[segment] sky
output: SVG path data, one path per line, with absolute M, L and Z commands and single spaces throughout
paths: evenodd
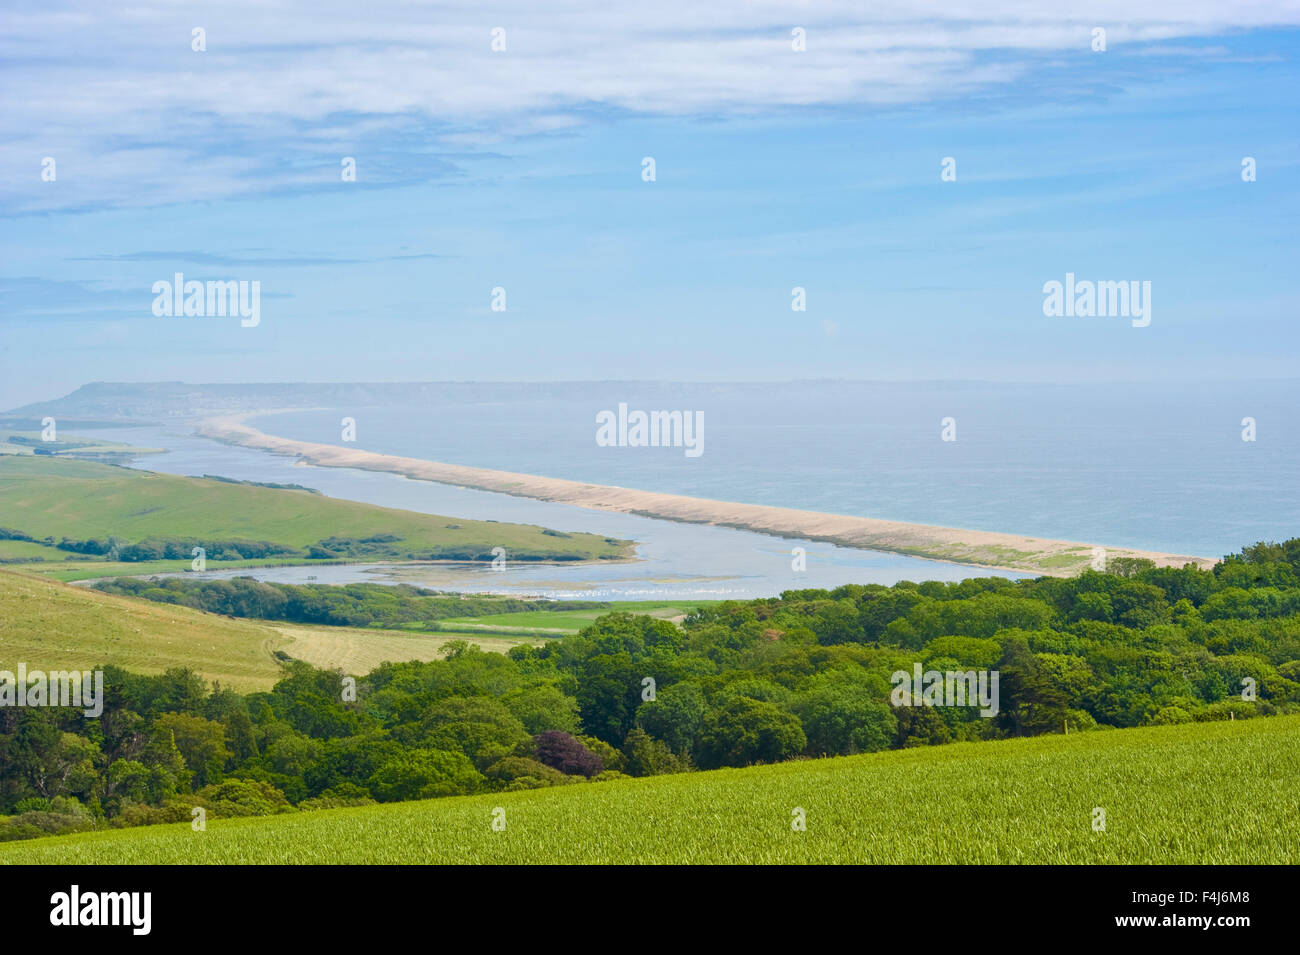
M 1097 2 L 719 3 L 308 3 L 6 2 L 0 25 L 0 409 L 56 397 L 90 381 L 215 381 L 980 379 L 1000 381 L 1216 381 L 1296 376 L 1300 189 L 1300 2 Z M 155 316 L 153 284 L 180 273 L 188 280 L 259 282 L 261 319 Z M 1150 282 L 1151 320 L 1044 315 L 1044 284 L 1080 280 Z

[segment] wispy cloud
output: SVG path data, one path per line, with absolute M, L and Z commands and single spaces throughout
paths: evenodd
M 6 62 L 5 108 L 0 127 L 0 207 L 12 213 L 216 199 L 262 192 L 319 189 L 338 182 L 340 156 L 358 156 L 357 188 L 462 176 L 476 149 L 516 137 L 553 133 L 614 113 L 728 117 L 815 108 L 890 107 L 1032 88 L 1034 77 L 1074 68 L 1076 84 L 1088 89 L 1092 28 L 1106 28 L 1109 56 L 1131 52 L 1170 62 L 1227 57 L 1225 38 L 1253 27 L 1300 24 L 1300 4 L 1264 0 L 1230 5 L 1202 0 L 1066 2 L 913 0 L 866 4 L 852 2 L 707 4 L 673 0 L 644 5 L 576 1 L 414 4 L 392 0 L 265 3 L 236 0 L 196 11 L 162 0 L 131 0 L 107 6 L 96 0 L 12 0 L 6 5 L 0 55 Z M 55 184 L 40 181 L 40 161 L 50 155 L 59 165 Z M 792 51 L 791 30 L 806 30 L 806 52 Z M 505 29 L 505 51 L 491 51 L 491 30 Z M 206 51 L 192 51 L 192 30 L 206 30 Z M 1100 91 L 1115 78 L 1092 79 Z

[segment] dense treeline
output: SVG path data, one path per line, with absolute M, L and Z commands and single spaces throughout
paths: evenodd
M 68 709 L 0 709 L 0 788 L 0 839 L 97 826 L 185 820 L 195 805 L 217 815 L 251 814 L 596 781 L 618 774 L 645 775 L 1008 736 L 1248 717 L 1300 710 L 1300 544 L 1300 539 L 1248 548 L 1208 571 L 1161 568 L 1134 560 L 1112 573 L 1018 581 L 995 578 L 785 592 L 780 598 L 719 604 L 690 615 L 683 624 L 613 613 L 574 636 L 496 656 L 459 644 L 440 662 L 387 664 L 357 679 L 295 663 L 271 692 L 242 695 L 212 687 L 184 670 L 150 677 L 106 667 L 105 710 L 97 721 Z M 996 714 L 968 705 L 921 706 L 891 678 L 917 665 L 927 671 L 997 671 L 1001 681 Z M 396 600 L 445 599 L 380 587 Z M 202 590 L 161 588 L 160 592 L 190 600 Z M 231 592 L 263 594 L 231 580 Z M 317 600 L 331 588 L 301 588 Z
M 78 556 L 68 560 L 99 558 L 109 561 L 133 562 L 192 559 L 195 547 L 202 548 L 206 559 L 216 561 L 250 560 L 283 557 L 309 560 L 362 561 L 413 560 L 491 562 L 495 555 L 491 548 L 478 545 L 448 544 L 416 552 L 405 549 L 406 542 L 394 534 L 376 534 L 363 537 L 328 537 L 303 547 L 249 539 L 179 538 L 149 537 L 133 542 L 113 534 L 104 538 L 77 539 L 64 536 L 56 542 L 53 537 L 39 539 L 13 528 L 0 528 L 0 539 L 40 543 Z M 588 558 L 578 553 L 517 551 L 510 556 L 513 562 L 545 562 L 580 561 Z M 543 536 L 570 538 L 570 534 L 544 529 Z M 296 485 L 266 485 L 289 488 Z M 608 559 L 610 555 L 602 554 L 599 559 Z
M 608 605 L 597 601 L 551 601 L 440 592 L 408 585 L 355 584 L 347 585 L 296 585 L 260 582 L 246 576 L 232 579 L 203 581 L 180 578 L 118 578 L 95 585 L 103 592 L 181 605 L 227 616 L 354 627 L 396 627 L 414 625 L 433 630 L 441 619 L 515 612 L 600 609 Z
M 217 560 L 259 559 L 276 556 L 302 556 L 299 549 L 269 542 L 244 539 L 147 538 L 133 544 L 118 538 L 78 540 L 64 537 L 55 545 L 58 549 L 86 555 L 103 556 L 110 560 L 133 562 L 173 559 L 189 559 L 195 554 L 195 548 L 201 548 L 206 558 Z

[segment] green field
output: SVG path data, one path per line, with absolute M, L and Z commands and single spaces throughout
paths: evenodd
M 610 613 L 621 612 L 645 615 L 662 619 L 678 620 L 697 608 L 718 602 L 693 600 L 661 601 L 647 600 L 643 601 L 612 601 L 605 608 L 582 610 L 531 611 L 451 618 L 439 621 L 440 629 L 453 629 L 459 626 L 468 627 L 475 631 L 511 633 L 545 631 L 559 634 L 576 633 L 593 622 L 599 617 Z
M 535 638 L 512 638 L 489 633 L 443 632 L 432 635 L 377 629 L 273 624 L 225 617 L 179 606 L 142 601 L 61 584 L 42 577 L 0 570 L 0 669 L 12 669 L 18 661 L 43 670 L 90 669 L 110 663 L 135 672 L 158 673 L 172 667 L 189 667 L 207 679 L 241 692 L 268 691 L 285 673 L 275 655 L 277 651 L 320 667 L 337 668 L 347 673 L 364 674 L 383 662 L 439 659 L 447 642 L 462 639 L 490 652 L 504 652 L 516 644 L 540 642 Z
M 472 644 L 487 652 L 505 653 L 515 645 L 543 643 L 542 639 L 532 635 L 501 635 L 490 632 L 463 632 L 415 633 L 397 630 L 269 622 L 264 624 L 284 639 L 276 648 L 292 657 L 317 667 L 357 675 L 369 673 L 384 662 L 425 661 L 441 659 L 449 642 L 460 641 Z
M 17 530 L 33 538 L 106 539 L 112 535 L 132 543 L 151 538 L 245 539 L 304 549 L 326 538 L 368 538 L 390 535 L 397 539 L 379 546 L 373 559 L 402 559 L 434 553 L 487 553 L 499 546 L 515 559 L 608 559 L 628 556 L 629 543 L 584 533 L 561 534 L 535 526 L 453 518 L 409 512 L 331 498 L 309 492 L 152 473 L 91 462 L 32 455 L 0 456 L 0 526 Z M 26 565 L 24 569 L 54 573 L 65 579 L 189 569 L 190 560 L 159 560 L 113 564 L 102 558 L 70 561 L 68 552 L 25 541 L 2 541 L 1 559 L 46 557 L 46 562 Z M 304 558 L 282 556 L 224 563 L 209 556 L 208 568 L 312 562 Z
M 278 633 L 256 622 L 230 619 L 186 608 L 150 603 L 86 590 L 23 574 L 0 571 L 0 669 L 12 669 L 19 660 L 36 670 L 89 669 L 109 663 L 137 672 L 158 673 L 172 667 L 188 666 L 205 677 L 244 692 L 269 689 L 284 672 L 272 654 L 285 640 Z
M 20 563 L 12 568 L 30 573 L 38 573 L 51 579 L 66 582 L 90 581 L 102 578 L 133 576 L 145 577 L 156 574 L 188 572 L 191 568 L 188 560 L 156 560 L 132 562 L 108 561 L 101 559 L 59 561 L 60 557 L 54 557 L 43 563 Z M 229 570 L 278 566 L 328 565 L 349 562 L 344 560 L 314 560 L 286 557 L 277 558 L 233 560 L 207 560 L 208 570 Z M 0 542 L 5 543 L 27 543 L 23 542 Z M 0 546 L 0 557 L 4 549 Z M 62 551 L 54 552 L 63 555 Z
M 942 746 L 740 769 L 564 786 L 538 790 L 267 817 L 209 821 L 205 833 L 183 824 L 52 837 L 0 846 L 0 863 L 156 864 L 183 863 L 918 863 L 1192 864 L 1300 862 L 1300 717 L 1293 716 Z M 1105 809 L 1105 831 L 1093 831 L 1094 808 Z M 793 831 L 794 810 L 806 813 L 806 831 Z M 504 809 L 505 831 L 491 828 L 496 808 Z
M 43 441 L 40 432 L 0 429 L 0 455 L 33 455 L 36 447 L 51 455 L 74 457 L 82 456 L 115 460 L 146 454 L 159 453 L 162 449 L 137 447 L 122 443 L 75 436 L 61 436 L 55 441 Z

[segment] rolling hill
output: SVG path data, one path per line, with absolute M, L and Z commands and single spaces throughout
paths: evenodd
M 60 583 L 37 576 L 0 570 L 0 669 L 13 669 L 20 660 L 33 670 L 90 669 L 110 663 L 135 672 L 158 673 L 173 667 L 190 667 L 208 680 L 241 692 L 269 690 L 284 673 L 274 653 L 278 652 L 323 667 L 364 674 L 385 661 L 428 660 L 440 658 L 447 641 L 466 640 L 490 652 L 504 652 L 517 643 L 537 643 L 536 638 L 450 630 L 433 635 L 391 630 L 269 624 L 211 614 L 189 608 L 122 597 Z

